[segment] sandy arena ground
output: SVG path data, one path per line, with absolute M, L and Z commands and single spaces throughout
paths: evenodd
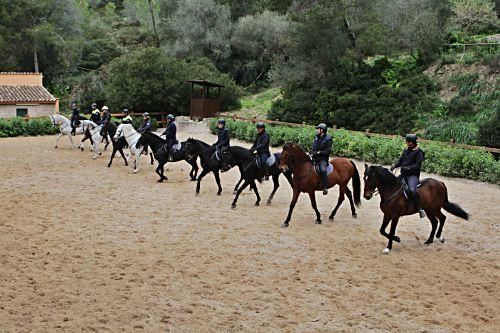
M 337 188 L 326 197 L 317 195 L 325 224 L 316 226 L 307 194 L 301 196 L 288 229 L 281 229 L 292 193 L 284 178 L 272 206 L 254 207 L 254 193 L 244 191 L 236 210 L 231 210 L 232 189 L 238 177 L 237 169 L 222 175 L 223 195 L 217 198 L 215 181 L 211 173 L 203 180 L 200 197 L 194 195 L 195 183 L 188 180 L 189 165 L 185 161 L 169 165 L 167 174 L 169 182 L 158 184 L 154 168 L 143 159 L 137 176 L 117 158 L 111 168 L 105 168 L 110 152 L 94 162 L 89 151 L 69 150 L 67 138 L 61 138 L 59 149 L 54 149 L 54 137 L 0 138 L 0 332 L 366 332 L 500 332 L 500 237 L 500 187 L 466 180 L 441 178 L 448 186 L 450 200 L 459 204 L 473 216 L 468 222 L 449 215 L 444 229 L 445 243 L 423 244 L 430 232 L 430 223 L 415 216 L 402 218 L 397 229 L 402 240 L 388 256 L 381 255 L 387 241 L 378 232 L 382 215 L 378 208 L 380 197 L 364 202 L 353 220 L 346 200 L 332 223 L 327 218 L 337 199 Z M 260 186 L 264 204 L 271 190 L 271 182 Z M 211 134 L 199 133 L 193 136 L 209 142 L 216 140 Z M 193 133 L 180 133 L 184 139 Z

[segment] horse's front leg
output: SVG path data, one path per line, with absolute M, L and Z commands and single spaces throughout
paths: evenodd
M 99 143 L 97 139 L 95 142 L 94 140 L 94 144 L 93 148 L 94 154 L 92 158 L 95 159 L 100 155 L 99 147 Z
M 252 187 L 257 198 L 257 200 L 255 204 L 255 206 L 259 206 L 261 199 L 260 195 L 259 194 L 257 186 L 254 180 L 252 180 L 250 184 L 251 188 Z
M 386 231 L 387 226 L 391 220 L 391 217 L 387 215 L 384 215 L 382 224 L 379 231 L 381 232 L 379 233 L 388 239 L 390 238 L 390 235 L 386 233 L 385 229 Z M 393 240 L 399 243 L 400 242 L 400 238 L 397 236 L 395 236 L 394 235 Z
M 74 149 L 74 146 L 71 134 L 66 135 L 68 136 L 71 146 L 71 149 Z
M 387 248 L 383 250 L 383 253 L 386 254 L 390 253 L 390 252 L 392 249 L 392 243 L 395 236 L 395 233 L 399 218 L 400 217 L 397 217 L 392 219 L 390 230 L 389 239 Z
M 125 166 L 128 166 L 128 163 L 127 158 L 126 158 L 122 148 L 119 148 L 118 150 L 120 153 L 125 163 Z
M 217 170 L 212 172 L 214 173 L 214 175 L 218 188 L 218 190 L 217 195 L 220 196 L 222 192 L 222 187 L 220 181 L 219 171 Z
M 234 189 L 233 194 L 236 194 L 238 191 L 239 187 L 241 183 L 244 179 L 242 174 L 241 173 L 240 178 Z
M 205 175 L 207 175 L 209 171 L 206 170 L 208 169 L 203 169 L 200 175 L 198 176 L 197 181 L 196 191 L 196 195 L 199 195 L 200 191 L 200 187 L 201 181 Z
M 137 173 L 139 169 L 139 163 L 141 155 L 143 152 L 143 150 L 136 149 L 135 154 L 134 171 L 134 173 Z
M 62 132 L 60 133 L 56 136 L 56 139 L 55 148 L 58 148 L 58 142 L 60 138 L 63 134 Z
M 195 159 L 194 162 L 190 160 L 191 161 L 186 160 L 192 167 L 191 171 L 190 172 L 190 180 L 192 181 L 196 181 L 196 176 L 198 171 L 198 167 Z
M 293 195 L 292 200 L 289 207 L 289 211 L 286 219 L 283 223 L 281 227 L 284 228 L 285 228 L 289 226 L 289 222 L 291 218 L 293 210 L 295 206 L 297 201 L 300 194 L 300 191 L 297 189 L 293 188 Z
M 273 185 L 273 190 L 269 197 L 267 201 L 267 205 L 270 205 L 275 194 L 280 185 L 279 184 L 279 172 L 278 174 L 274 174 L 272 175 Z
M 231 208 L 235 209 L 236 207 L 237 201 L 241 193 L 249 184 L 246 180 L 241 187 L 237 190 L 235 197 L 231 206 Z
M 110 160 L 107 166 L 110 167 L 114 158 L 115 155 L 118 149 L 114 146 L 113 145 L 113 150 L 111 155 Z
M 315 196 L 315 192 L 313 189 L 313 191 L 308 193 L 310 198 L 311 204 L 316 214 L 316 224 L 321 224 L 321 218 L 319 210 L 317 209 L 317 205 Z

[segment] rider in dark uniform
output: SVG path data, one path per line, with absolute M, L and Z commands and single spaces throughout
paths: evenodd
M 173 147 L 177 142 L 176 135 L 176 130 L 175 117 L 171 114 L 170 113 L 167 117 L 167 121 L 168 123 L 166 129 L 162 135 L 165 135 L 165 139 L 167 140 L 167 147 L 169 154 L 170 154 Z
M 108 141 L 107 138 L 107 134 L 109 122 L 111 121 L 111 116 L 108 110 L 108 108 L 107 106 L 103 106 L 102 108 L 102 112 L 101 119 L 98 123 L 98 125 L 103 125 L 100 132 L 100 135 Z
M 78 127 L 80 123 L 80 117 L 79 110 L 78 110 L 76 102 L 73 102 L 72 105 L 72 114 L 70 122 L 72 128 L 71 135 L 74 136 L 75 136 L 76 127 Z
M 132 124 L 132 118 L 129 114 L 129 110 L 125 108 L 125 109 L 122 110 L 122 111 L 125 115 L 126 116 L 122 119 L 121 123 L 126 124 Z
M 90 120 L 97 124 L 100 120 L 101 119 L 100 115 L 100 111 L 101 110 L 97 109 L 97 104 L 95 103 L 94 102 L 91 106 L 91 113 Z
M 216 148 L 216 150 L 220 151 L 223 149 L 229 148 L 230 144 L 230 133 L 229 129 L 225 127 L 226 124 L 225 119 L 220 119 L 217 121 L 218 133 L 218 137 L 217 142 L 212 145 L 212 146 Z
M 265 132 L 265 124 L 259 121 L 256 125 L 258 132 L 254 143 L 250 149 L 251 154 L 256 152 L 260 160 L 261 165 L 261 169 L 263 173 L 265 180 L 269 180 L 269 169 L 267 165 L 267 160 L 270 156 L 269 143 L 270 145 L 270 138 L 269 134 Z
M 422 208 L 420 199 L 417 188 L 419 181 L 421 167 L 424 160 L 425 154 L 419 147 L 417 143 L 417 135 L 413 134 L 406 134 L 406 140 L 407 148 L 403 150 L 402 154 L 398 161 L 391 166 L 391 171 L 399 167 L 401 168 L 401 173 L 400 177 L 404 178 L 409 187 L 410 197 L 419 211 L 420 218 L 424 218 L 426 216 L 424 211 Z
M 332 148 L 332 138 L 327 135 L 327 128 L 326 124 L 322 123 L 316 126 L 317 131 L 317 135 L 315 137 L 312 148 L 312 159 L 314 163 L 319 165 L 319 171 L 324 195 L 328 194 L 328 185 L 327 170 L 329 158 Z
M 142 134 L 152 132 L 153 128 L 150 118 L 149 114 L 148 112 L 144 112 L 143 115 L 143 122 L 137 131 Z

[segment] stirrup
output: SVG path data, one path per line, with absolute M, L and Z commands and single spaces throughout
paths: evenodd
M 419 217 L 421 218 L 425 218 L 426 216 L 425 211 L 422 209 L 420 209 L 419 212 Z

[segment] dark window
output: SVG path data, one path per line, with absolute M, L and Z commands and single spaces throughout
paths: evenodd
M 24 117 L 28 115 L 28 109 L 26 108 L 17 108 L 16 111 L 16 116 L 19 117 Z

